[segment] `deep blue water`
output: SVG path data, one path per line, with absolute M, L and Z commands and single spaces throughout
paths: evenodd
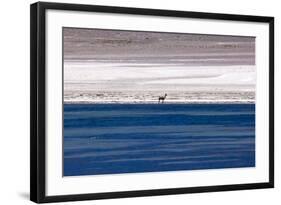
M 206 169 L 248 167 L 255 167 L 255 104 L 250 104 L 64 104 L 64 176 L 126 173 Z

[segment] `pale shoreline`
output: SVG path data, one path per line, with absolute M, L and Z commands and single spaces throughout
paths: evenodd
M 238 101 L 228 100 L 210 101 L 205 100 L 183 101 L 168 101 L 168 100 L 163 103 L 158 103 L 158 101 L 64 101 L 63 104 L 255 104 L 255 100 L 252 101 L 248 100 Z
M 64 32 L 64 49 L 63 100 L 65 104 L 158 104 L 159 96 L 167 95 L 164 104 L 255 104 L 256 86 L 255 43 L 255 38 L 249 37 L 220 36 L 210 35 L 143 32 L 66 28 Z

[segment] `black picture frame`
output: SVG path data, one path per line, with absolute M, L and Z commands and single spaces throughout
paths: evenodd
M 268 188 L 274 188 L 274 18 L 272 17 L 209 13 L 150 9 L 117 7 L 75 4 L 55 3 L 39 2 L 31 5 L 30 10 L 30 200 L 39 203 L 85 200 L 91 200 L 117 198 L 178 194 L 238 190 Z M 178 188 L 151 190 L 125 191 L 119 192 L 95 193 L 82 194 L 51 196 L 46 196 L 46 167 L 45 163 L 46 153 L 46 129 L 45 125 L 46 107 L 46 92 L 45 94 L 46 84 L 45 77 L 46 71 L 45 65 L 46 61 L 45 56 L 45 42 L 46 32 L 45 28 L 46 22 L 46 10 L 50 9 L 70 11 L 79 11 L 123 14 L 136 15 L 145 15 L 165 17 L 172 17 L 222 20 L 237 21 L 258 22 L 267 23 L 269 27 L 269 119 L 269 181 L 261 183 L 235 184 L 213 186 Z

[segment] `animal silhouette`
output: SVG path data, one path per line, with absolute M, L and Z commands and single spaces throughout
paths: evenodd
M 164 103 L 164 101 L 167 96 L 167 94 L 163 95 L 165 96 L 159 96 L 158 101 L 159 104 L 162 100 L 162 103 Z

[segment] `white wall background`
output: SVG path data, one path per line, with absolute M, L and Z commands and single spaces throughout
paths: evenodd
M 35 2 L 28 0 L 1 1 L 0 14 L 1 15 L 0 22 L 1 23 L 0 32 L 0 122 L 0 204 L 32 204 L 29 200 L 29 4 Z M 281 180 L 280 176 L 281 166 L 280 160 L 281 152 L 281 142 L 280 138 L 281 132 L 281 128 L 279 124 L 281 123 L 281 95 L 278 89 L 281 85 L 281 81 L 280 60 L 277 55 L 280 53 L 281 17 L 280 7 L 278 0 L 233 0 L 229 1 L 221 0 L 173 0 L 169 1 L 157 0 L 137 0 L 133 1 L 127 0 L 86 0 L 82 1 L 74 0 L 59 0 L 63 2 L 93 4 L 134 7 L 144 7 L 148 8 L 180 10 L 239 14 L 256 15 L 266 15 L 275 17 L 275 77 L 276 81 L 275 86 L 276 90 L 275 95 L 275 123 L 276 127 L 275 134 L 275 139 L 276 189 L 238 191 L 182 195 L 120 199 L 106 200 L 97 201 L 71 202 L 67 204 L 93 204 L 108 205 L 112 204 L 116 205 L 120 204 L 124 205 L 129 204 L 139 205 L 146 204 L 205 204 L 227 205 L 248 204 L 277 204 L 280 199 L 281 189 Z

